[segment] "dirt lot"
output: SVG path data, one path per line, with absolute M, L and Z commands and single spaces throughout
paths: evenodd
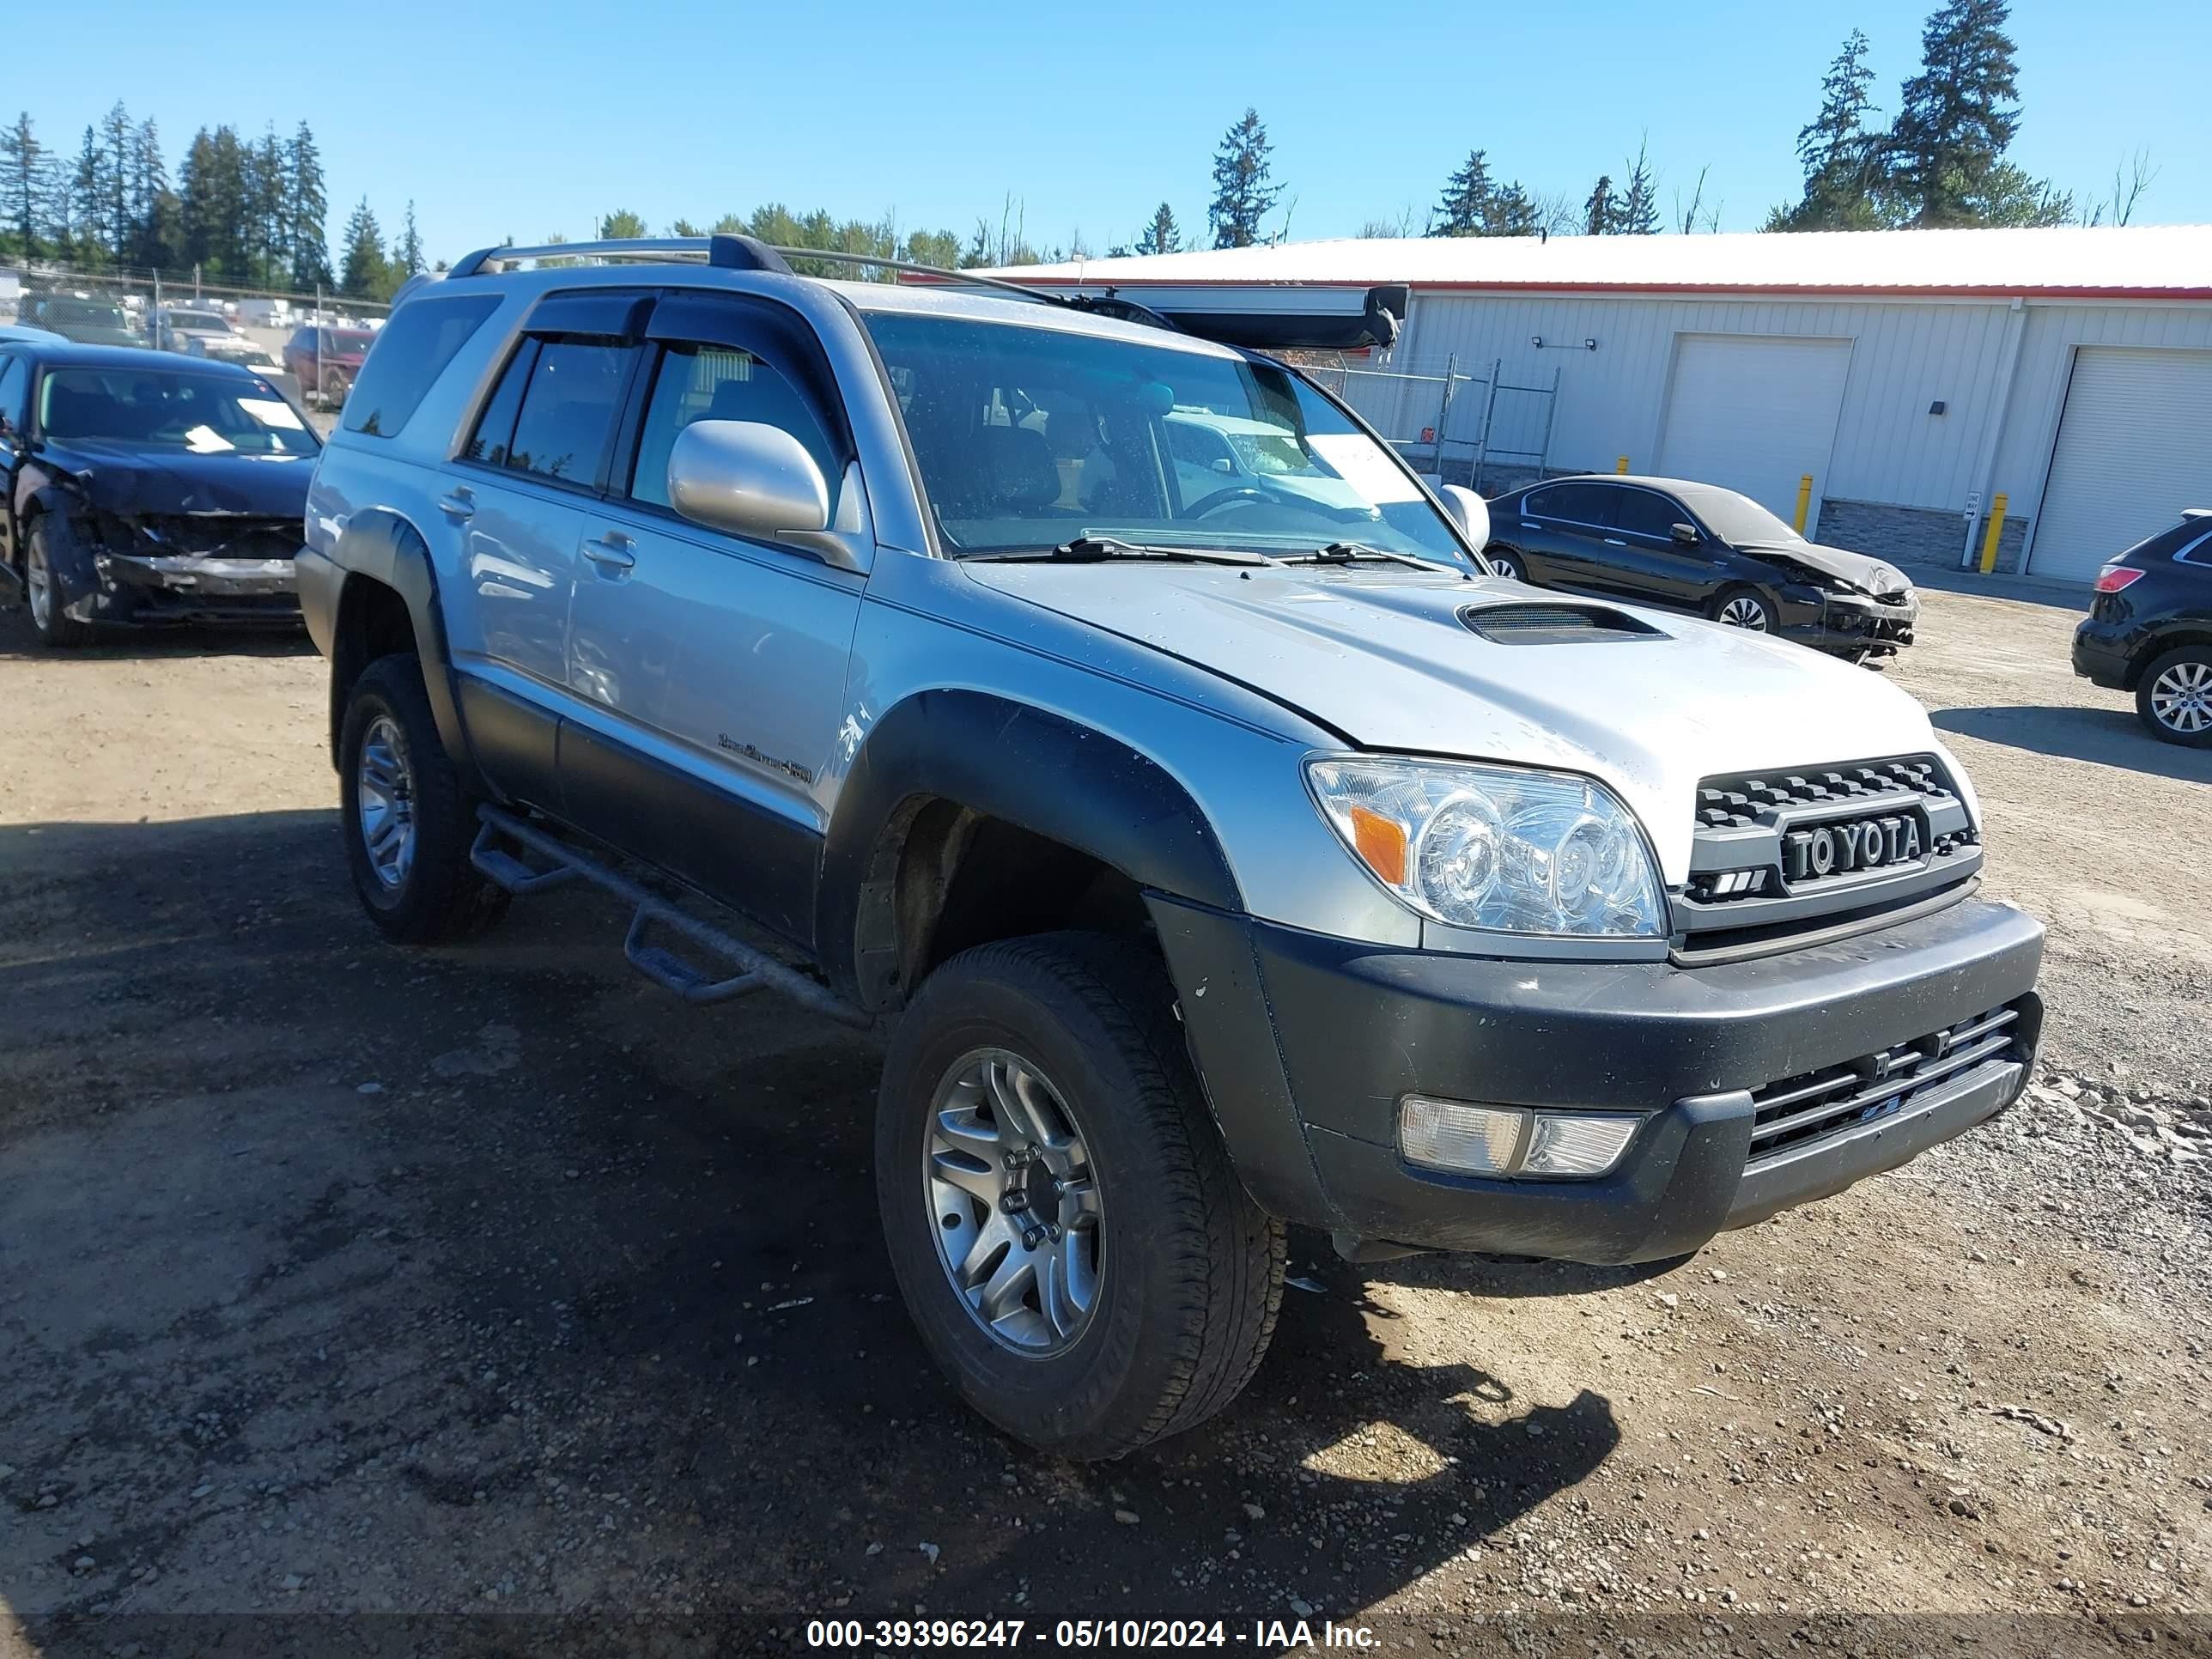
M 412 957 L 383 945 L 356 914 L 337 853 L 319 662 L 302 643 L 132 641 L 59 659 L 36 653 L 19 612 L 0 624 L 0 1653 L 740 1652 L 803 1646 L 812 1617 L 1091 1620 L 1137 1614 L 1224 1620 L 1230 1648 L 1276 1647 L 1254 1618 L 1362 1625 L 1394 1648 L 1643 1653 L 1662 1638 L 1747 1653 L 1829 1642 L 1856 1652 L 2171 1651 L 2205 1644 L 2212 1468 L 2205 1406 L 2212 1067 L 2212 757 L 2163 747 L 2065 667 L 2069 602 L 1933 593 L 1922 643 L 1893 674 L 1929 703 L 1982 787 L 1997 893 L 2050 922 L 2048 1070 L 2033 1097 L 1996 1126 L 1840 1198 L 1734 1236 L 1659 1275 L 1428 1260 L 1354 1270 L 1301 1238 L 1275 1350 L 1248 1396 L 1207 1429 L 1108 1468 L 1053 1464 L 997 1437 L 957 1406 L 927 1363 L 893 1295 L 866 1167 L 876 1054 L 866 1043 L 765 1001 L 693 1014 L 624 971 L 611 908 L 526 906 L 484 945 Z

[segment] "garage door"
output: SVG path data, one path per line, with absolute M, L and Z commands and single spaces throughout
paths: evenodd
M 1802 475 L 1814 475 L 1811 511 L 1816 518 L 1849 369 L 1850 341 L 1686 335 L 1678 337 L 1674 370 L 1662 431 L 1659 473 L 1730 487 L 1758 501 L 1788 521 L 1794 517 Z
M 2212 507 L 2212 352 L 2103 347 L 2078 348 L 2029 561 L 2033 574 L 2087 582 L 2103 562 L 2145 537 L 2177 521 L 2185 507 Z

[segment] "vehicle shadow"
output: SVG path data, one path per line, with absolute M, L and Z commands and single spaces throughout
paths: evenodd
M 88 645 L 53 650 L 42 645 L 33 630 L 26 607 L 0 604 L 0 659 L 34 661 L 58 667 L 122 660 L 224 656 L 286 657 L 313 654 L 314 647 L 301 623 L 290 618 L 247 626 L 185 624 L 142 628 L 102 628 Z
M 2027 751 L 2112 766 L 2182 781 L 2212 781 L 2212 750 L 2192 750 L 2160 741 L 2149 734 L 2130 708 L 2100 708 L 2063 705 L 2039 706 L 1999 705 L 1930 710 L 1929 719 L 1941 730 Z
M 822 1617 L 1058 1618 L 1350 1616 L 1474 1549 L 1498 1560 L 1522 1516 L 1598 1470 L 1622 1439 L 1610 1400 L 1486 1357 L 1478 1299 L 1453 1358 L 1409 1342 L 1397 1303 L 1411 1290 L 1501 1298 L 1624 1281 L 1598 1273 L 1430 1259 L 1353 1268 L 1300 1235 L 1272 1353 L 1243 1396 L 1212 1422 L 1110 1466 L 1040 1457 L 975 1417 L 925 1355 L 896 1297 L 870 1174 L 878 1045 L 761 998 L 702 1015 L 635 980 L 621 963 L 621 914 L 592 896 L 525 903 L 481 943 L 419 952 L 387 946 L 356 913 L 328 812 L 283 812 L 177 822 L 0 827 L 0 1374 L 10 1527 L 0 1529 L 0 1637 L 10 1611 L 42 1651 L 626 1651 L 643 1632 L 685 1653 L 752 1651 L 762 1632 Z

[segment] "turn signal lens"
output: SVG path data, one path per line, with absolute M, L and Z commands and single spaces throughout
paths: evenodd
M 1591 1176 L 1605 1173 L 1618 1161 L 1641 1119 L 1637 1116 L 1589 1115 L 1540 1115 L 1536 1117 L 1530 1143 L 1522 1160 L 1522 1173 L 1558 1176 Z
M 2120 592 L 2146 574 L 2142 568 L 2118 565 L 2109 565 L 2101 568 L 2094 584 L 2094 591 L 2100 594 L 2110 594 Z
M 1405 881 L 1408 840 L 1406 830 L 1398 823 L 1361 805 L 1353 805 L 1348 812 L 1355 850 L 1385 884 L 1396 887 Z

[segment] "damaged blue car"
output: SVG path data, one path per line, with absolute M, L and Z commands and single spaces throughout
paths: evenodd
M 26 600 L 38 638 L 51 648 L 86 643 L 100 625 L 296 620 L 294 558 L 302 543 L 306 496 L 322 444 L 295 404 L 270 380 L 243 368 L 120 348 L 9 341 L 0 344 L 0 584 Z

